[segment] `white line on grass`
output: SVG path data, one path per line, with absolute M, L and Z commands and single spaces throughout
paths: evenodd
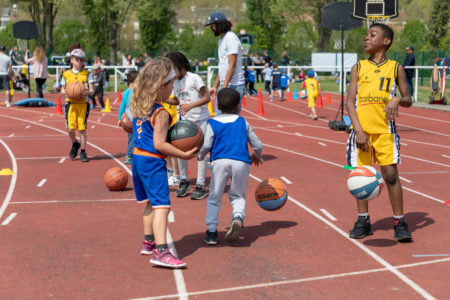
M 16 217 L 17 213 L 11 213 L 2 223 L 1 225 L 4 226 L 8 225 L 12 220 Z
M 285 182 L 288 184 L 292 184 L 292 182 L 285 177 L 283 176 L 279 177 Z
M 332 221 L 335 221 L 338 220 L 325 209 L 320 209 L 321 212 Z
M 46 183 L 47 179 L 45 178 L 41 180 L 37 185 L 37 187 L 41 187 Z

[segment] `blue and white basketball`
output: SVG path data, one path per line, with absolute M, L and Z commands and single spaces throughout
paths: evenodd
M 381 175 L 374 167 L 370 166 L 360 166 L 351 171 L 352 172 L 348 175 L 347 184 L 348 188 L 350 192 L 356 199 L 361 200 L 371 200 L 377 197 L 381 191 L 383 186 L 384 181 Z

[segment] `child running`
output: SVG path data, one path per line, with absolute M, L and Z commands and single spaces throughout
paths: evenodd
M 138 75 L 138 71 L 132 70 L 127 74 L 127 80 L 128 88 L 124 92 L 122 96 L 122 100 L 118 115 L 119 125 L 120 126 L 122 114 L 125 113 L 130 121 L 133 119 L 129 106 L 129 104 L 134 86 L 134 82 Z M 133 133 L 128 133 L 128 143 L 126 155 L 124 163 L 131 164 L 132 160 L 132 156 L 134 148 L 134 140 Z
M 133 182 L 138 203 L 146 203 L 143 215 L 144 239 L 141 254 L 153 254 L 150 262 L 157 265 L 170 268 L 183 268 L 187 264 L 174 256 L 169 250 L 166 239 L 168 216 L 171 207 L 165 157 L 169 155 L 185 159 L 190 159 L 196 156 L 197 148 L 184 152 L 174 147 L 166 141 L 168 131 L 171 118 L 168 112 L 162 107 L 161 102 L 169 98 L 171 93 L 176 73 L 170 60 L 166 58 L 151 60 L 138 74 L 130 103 L 130 107 L 133 114 L 133 130 L 135 146 L 132 163 Z
M 203 81 L 199 75 L 189 72 L 190 68 L 190 63 L 182 52 L 170 52 L 165 56 L 170 59 L 173 63 L 178 72 L 176 79 L 173 86 L 173 93 L 176 99 L 180 100 L 179 109 L 179 116 L 181 120 L 188 120 L 197 124 L 205 134 L 208 119 L 210 117 L 207 105 L 210 101 L 210 96 L 205 86 Z M 208 195 L 205 189 L 205 185 L 207 165 L 207 158 L 198 161 L 197 178 L 196 186 L 191 195 L 191 199 L 195 200 L 199 200 L 207 197 Z M 180 182 L 179 187 L 176 192 L 176 197 L 186 197 L 190 188 L 190 184 L 188 176 L 188 161 L 183 159 L 178 159 L 178 163 L 180 171 Z
M 250 125 L 244 118 L 238 115 L 240 99 L 239 93 L 233 89 L 229 88 L 221 89 L 217 95 L 218 105 L 223 114 L 209 120 L 203 145 L 197 159 L 202 160 L 210 151 L 211 169 L 211 174 L 210 193 L 207 203 L 206 224 L 208 228 L 206 232 L 205 242 L 209 245 L 214 245 L 218 243 L 217 227 L 219 223 L 218 217 L 221 205 L 222 196 L 229 178 L 231 178 L 231 182 L 228 194 L 229 200 L 233 209 L 231 225 L 225 237 L 228 242 L 236 242 L 243 227 L 243 221 L 245 217 L 246 198 L 245 198 L 249 176 L 250 164 L 254 162 L 257 167 L 262 161 L 262 144 Z M 255 152 L 249 156 L 248 146 L 248 142 Z
M 394 36 L 393 30 L 388 25 L 375 23 L 369 27 L 365 36 L 363 47 L 366 53 L 370 55 L 368 59 L 360 61 L 352 67 L 346 106 L 348 113 L 353 125 L 347 144 L 347 163 L 352 166 L 372 165 L 372 161 L 379 165 L 384 179 L 386 183 L 393 212 L 394 236 L 397 241 L 411 241 L 412 237 L 404 217 L 402 188 L 397 167 L 400 162 L 400 139 L 396 130 L 395 119 L 398 115 L 398 106 L 409 107 L 413 104 L 406 80 L 404 68 L 398 62 L 387 59 L 386 52 L 392 44 Z M 373 233 L 368 212 L 368 201 L 362 200 L 356 200 L 358 214 L 358 218 L 349 236 L 356 239 L 363 238 Z M 396 93 L 397 84 L 402 96 L 397 98 Z
M 308 78 L 303 82 L 302 89 L 306 88 L 308 100 L 308 106 L 311 110 L 311 116 L 313 120 L 317 120 L 318 118 L 315 108 L 315 102 L 317 98 L 319 89 L 319 83 L 315 78 L 314 80 L 315 73 L 313 70 L 309 70 L 307 73 Z
M 89 160 L 85 150 L 87 142 L 87 135 L 86 131 L 87 127 L 87 121 L 90 109 L 89 103 L 87 97 L 89 94 L 94 92 L 93 86 L 89 84 L 89 90 L 85 89 L 84 95 L 85 97 L 81 100 L 70 99 L 67 95 L 67 91 L 66 87 L 72 82 L 77 81 L 81 82 L 87 86 L 89 73 L 84 67 L 85 53 L 80 49 L 75 49 L 71 51 L 70 61 L 72 65 L 71 69 L 64 72 L 61 83 L 62 88 L 61 92 L 66 96 L 65 112 L 66 124 L 69 136 L 72 142 L 72 146 L 69 155 L 71 159 L 75 159 L 79 149 L 81 146 L 80 158 L 81 162 L 88 162 Z M 75 130 L 78 130 L 81 143 L 78 142 L 76 138 Z

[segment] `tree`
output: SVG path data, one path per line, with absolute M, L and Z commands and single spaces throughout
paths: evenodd
M 330 39 L 332 31 L 321 26 L 322 14 L 322 9 L 328 4 L 335 1 L 333 0 L 308 0 L 309 5 L 312 9 L 311 13 L 313 17 L 315 24 L 318 29 L 318 41 L 317 46 L 318 50 L 323 52 L 328 50 L 330 43 Z
M 192 49 L 194 42 L 194 32 L 192 28 L 189 24 L 185 24 L 182 28 L 181 32 L 178 37 L 179 43 L 179 48 L 184 52 L 188 52 Z
M 62 0 L 19 0 L 28 10 L 32 19 L 38 26 L 41 35 L 37 43 L 43 46 L 47 53 L 51 53 L 53 49 L 53 33 L 54 23 L 58 10 L 61 5 Z
M 317 42 L 318 36 L 311 23 L 306 21 L 298 21 L 290 23 L 287 27 L 286 33 L 282 37 L 280 45 L 282 47 L 276 52 L 280 53 L 284 50 L 287 50 L 290 55 L 290 59 L 299 63 L 300 64 L 307 64 L 310 60 L 311 54 L 314 49 Z
M 426 43 L 426 38 L 427 34 L 426 32 L 426 28 L 422 21 L 418 20 L 414 20 L 412 21 L 408 21 L 403 29 L 400 33 L 400 43 L 401 49 L 406 49 L 404 48 L 410 45 L 416 47 L 416 51 L 420 50 Z
M 447 1 L 437 0 L 433 0 L 433 6 L 430 20 L 429 25 L 429 30 L 428 35 L 431 47 L 437 50 L 440 48 L 441 41 L 446 39 L 448 32 L 448 27 L 450 15 L 450 4 L 448 0 Z M 441 50 L 448 50 L 449 46 L 448 44 Z
M 2 45 L 6 47 L 7 49 L 11 49 L 12 47 L 17 45 L 16 40 L 13 36 L 13 32 L 12 28 L 13 24 L 12 22 L 8 22 L 4 29 L 0 31 L 0 45 Z
M 83 46 L 84 49 L 88 47 L 85 46 L 89 43 L 88 32 L 87 28 L 84 23 L 78 20 L 71 19 L 67 19 L 62 21 L 55 29 L 53 34 L 55 45 L 54 52 L 64 54 L 72 43 L 75 41 L 80 42 Z
M 84 0 L 83 10 L 88 20 L 91 36 L 96 39 L 94 44 L 101 48 L 102 44 L 106 43 L 109 47 L 111 63 L 114 65 L 116 64 L 116 54 L 119 49 L 120 34 L 122 25 L 128 16 L 129 8 L 136 2 L 133 0 Z
M 175 1 L 176 0 L 167 0 L 163 1 L 155 0 L 138 0 L 137 17 L 139 21 L 139 25 L 141 36 L 141 41 L 146 51 L 154 52 L 164 47 L 165 38 L 173 32 L 172 26 L 175 22 L 176 13 L 171 8 Z
M 258 46 L 266 46 L 261 49 L 274 50 L 276 44 L 279 40 L 282 34 L 282 31 L 286 23 L 283 16 L 282 10 L 276 0 L 246 0 L 248 17 L 253 30 L 251 33 L 255 35 L 256 42 L 261 44 Z

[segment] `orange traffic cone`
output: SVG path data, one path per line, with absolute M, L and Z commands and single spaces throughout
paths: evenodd
M 331 98 L 330 97 L 330 93 L 327 92 L 326 95 L 326 104 L 332 104 Z
M 120 89 L 118 92 L 118 104 L 120 105 L 122 101 L 122 93 Z
M 317 97 L 317 106 L 318 108 L 322 108 L 323 106 L 322 97 L 320 93 L 319 93 Z
M 58 95 L 57 99 L 56 108 L 55 114 L 63 114 L 62 109 L 61 101 L 61 97 Z
M 289 91 L 288 93 L 288 97 L 287 101 L 295 101 L 293 99 L 293 95 L 292 91 Z
M 241 107 L 246 107 L 246 99 L 244 95 L 242 98 L 241 105 Z
M 261 89 L 259 89 L 258 94 L 258 103 L 259 101 L 258 110 L 258 115 L 263 116 L 264 114 L 263 100 L 262 97 Z

